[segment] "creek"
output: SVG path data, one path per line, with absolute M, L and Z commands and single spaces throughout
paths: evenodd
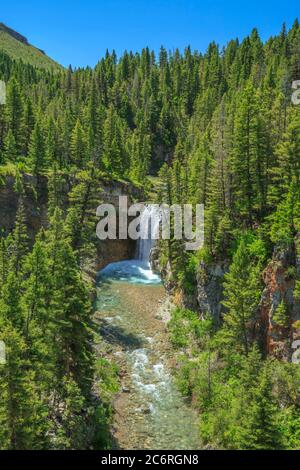
M 169 302 L 160 277 L 150 269 L 149 256 L 154 243 L 153 236 L 159 224 L 158 216 L 154 216 L 150 205 L 142 215 L 141 222 L 142 239 L 138 243 L 136 259 L 114 263 L 109 265 L 99 273 L 96 308 L 97 312 L 96 317 L 106 349 L 112 360 L 119 364 L 122 380 L 122 389 L 115 402 L 114 435 L 117 448 L 127 450 L 147 449 L 158 450 L 194 450 L 199 448 L 197 417 L 187 401 L 178 391 L 171 372 L 175 354 L 168 340 L 166 324 L 169 318 Z M 154 222 L 151 228 L 151 215 Z

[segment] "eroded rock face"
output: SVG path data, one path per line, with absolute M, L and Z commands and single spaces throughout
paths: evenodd
M 214 317 L 216 325 L 220 325 L 221 319 L 221 315 L 223 311 L 221 302 L 223 299 L 223 287 L 224 275 L 228 270 L 228 264 L 225 260 L 224 262 L 215 263 L 208 266 L 204 263 L 201 263 L 197 276 L 197 300 L 200 311 L 202 315 L 208 314 Z
M 24 174 L 23 179 L 24 189 L 25 193 L 24 202 L 27 230 L 31 244 L 33 244 L 36 235 L 39 231 L 41 227 L 47 227 L 48 222 L 47 217 L 47 202 L 48 198 L 47 181 L 46 177 L 40 177 L 39 186 L 39 195 L 37 200 L 35 188 L 37 187 L 36 177 Z M 103 268 L 108 264 L 112 262 L 134 258 L 135 248 L 135 242 L 129 240 L 115 240 L 97 241 L 97 258 L 93 266 L 90 266 L 89 273 L 95 272 Z M 6 233 L 13 231 L 18 205 L 18 196 L 14 190 L 15 180 L 14 176 L 8 176 L 1 182 L 0 191 L 0 228 Z M 135 198 L 142 199 L 137 189 L 129 183 L 123 182 L 107 182 L 99 181 L 99 204 L 104 203 L 114 204 L 118 208 L 119 200 L 119 196 L 128 196 L 128 204 L 130 205 Z M 68 199 L 67 195 L 71 188 L 70 183 L 66 182 L 65 186 L 62 190 L 62 207 L 68 208 Z
M 172 271 L 171 263 L 168 261 L 166 265 L 160 269 L 160 274 L 164 282 L 164 285 L 166 289 L 169 294 L 173 295 L 176 293 L 177 289 L 177 284 L 174 278 Z
M 97 257 L 95 265 L 96 271 L 99 271 L 109 264 L 114 262 L 128 260 L 134 258 L 136 247 L 136 242 L 128 238 L 127 240 L 113 240 L 97 241 Z M 103 184 L 99 200 L 106 204 L 113 204 L 117 209 L 119 204 L 119 196 L 128 196 L 128 207 L 132 204 L 134 199 L 141 200 L 141 196 L 137 189 L 128 183 L 116 182 L 112 184 L 111 183 Z
M 160 247 L 156 246 L 154 247 L 153 247 L 150 253 L 150 261 L 151 269 L 152 269 L 154 273 L 159 274 L 161 273 L 160 259 L 160 255 L 159 248 Z
M 203 262 L 200 265 L 197 273 L 196 286 L 196 290 L 194 294 L 189 294 L 179 289 L 172 273 L 172 269 L 169 261 L 163 268 L 160 264 L 159 254 L 159 247 L 155 247 L 151 253 L 150 261 L 153 270 L 161 275 L 166 289 L 174 298 L 174 303 L 184 308 L 192 309 L 199 312 L 202 318 L 207 314 L 213 316 L 216 326 L 221 325 L 221 316 L 224 310 L 221 304 L 223 297 L 223 287 L 224 275 L 228 270 L 229 265 L 227 261 L 219 262 L 207 265 Z
M 300 277 L 300 258 L 296 256 L 294 246 L 287 251 L 275 247 L 273 258 L 266 268 L 263 273 L 263 281 L 265 285 L 255 318 L 249 325 L 249 341 L 257 341 L 266 355 L 274 356 L 282 360 L 291 361 L 293 354 L 298 346 L 294 342 L 300 339 L 300 300 L 295 295 L 295 279 Z M 216 326 L 221 326 L 222 316 L 227 313 L 222 305 L 224 275 L 229 271 L 229 262 L 225 260 L 207 264 L 202 262 L 198 269 L 196 295 L 187 297 L 178 287 L 174 281 L 170 264 L 162 268 L 159 263 L 159 248 L 154 248 L 151 257 L 152 267 L 161 274 L 168 292 L 173 295 L 174 304 L 199 311 L 201 318 L 208 314 L 214 318 Z M 287 323 L 282 326 L 276 318 L 276 311 L 282 300 L 286 307 Z M 300 237 L 296 243 L 300 246 Z
M 129 260 L 134 258 L 135 251 L 136 247 L 136 243 L 129 239 L 127 240 L 107 240 L 97 243 L 97 251 L 96 270 L 99 271 L 109 264 L 115 262 Z
M 25 194 L 24 203 L 28 235 L 31 242 L 33 242 L 35 236 L 42 226 L 46 226 L 47 222 L 47 213 L 46 209 L 47 201 L 47 185 L 46 178 L 43 178 L 42 184 L 40 185 L 39 198 L 37 201 L 35 189 L 37 185 L 36 177 L 29 175 L 24 175 L 23 180 Z M 7 176 L 4 181 L 1 182 L 0 191 L 0 227 L 5 233 L 9 233 L 14 227 L 16 214 L 18 207 L 18 196 L 14 190 L 15 178 L 11 176 Z
M 293 353 L 293 342 L 300 339 L 300 330 L 297 324 L 300 318 L 300 301 L 294 297 L 295 279 L 295 274 L 299 273 L 299 260 L 295 259 L 295 254 L 292 249 L 283 251 L 277 248 L 274 252 L 273 260 L 268 265 L 263 274 L 263 279 L 265 286 L 258 310 L 254 335 L 259 341 L 266 355 L 271 355 L 283 360 L 290 361 Z M 287 320 L 286 325 L 280 325 L 276 319 L 276 311 L 282 300 L 286 306 L 287 312 Z

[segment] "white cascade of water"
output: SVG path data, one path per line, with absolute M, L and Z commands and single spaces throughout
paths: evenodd
M 149 263 L 151 250 L 154 246 L 155 242 L 158 238 L 159 234 L 159 229 L 161 218 L 160 208 L 156 205 L 147 205 L 141 215 L 140 224 L 140 232 L 141 236 L 138 241 L 137 250 L 137 259 L 144 262 Z

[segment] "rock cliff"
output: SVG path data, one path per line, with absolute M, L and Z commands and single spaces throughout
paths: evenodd
M 263 279 L 265 286 L 257 314 L 255 329 L 255 336 L 259 340 L 266 355 L 271 355 L 281 359 L 290 361 L 293 353 L 293 342 L 300 339 L 299 319 L 300 321 L 300 301 L 295 294 L 295 279 L 300 273 L 300 262 L 295 253 L 293 248 L 283 250 L 275 247 L 273 258 L 263 273 Z M 280 318 L 278 314 L 279 309 L 284 304 L 284 311 Z M 287 318 L 282 318 L 283 314 Z
M 33 243 L 36 235 L 42 226 L 46 227 L 48 223 L 47 216 L 47 202 L 48 198 L 47 185 L 47 179 L 43 177 L 39 185 L 39 197 L 37 198 L 35 188 L 37 185 L 36 177 L 29 175 L 23 175 L 23 181 L 25 194 L 24 201 L 27 229 L 31 244 Z M 92 269 L 99 270 L 111 262 L 129 259 L 134 256 L 135 246 L 135 242 L 128 240 L 114 240 L 100 241 L 97 242 L 97 258 Z M 18 196 L 14 190 L 15 180 L 14 176 L 7 176 L 2 179 L 0 186 L 0 229 L 7 233 L 13 229 L 18 205 Z M 99 181 L 99 203 L 110 203 L 118 205 L 118 197 L 126 194 L 129 198 L 129 203 L 140 196 L 138 189 L 129 183 L 114 181 L 111 182 Z M 68 206 L 68 193 L 72 185 L 68 181 L 62 191 L 62 204 L 66 209 Z

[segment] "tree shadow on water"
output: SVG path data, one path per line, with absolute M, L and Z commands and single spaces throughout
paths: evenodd
M 132 333 L 127 332 L 121 327 L 113 324 L 105 319 L 97 319 L 97 330 L 105 341 L 109 344 L 113 345 L 117 344 L 124 348 L 131 350 L 134 350 L 142 347 L 144 343 L 143 339 L 136 335 Z M 100 326 L 100 331 L 98 330 Z

